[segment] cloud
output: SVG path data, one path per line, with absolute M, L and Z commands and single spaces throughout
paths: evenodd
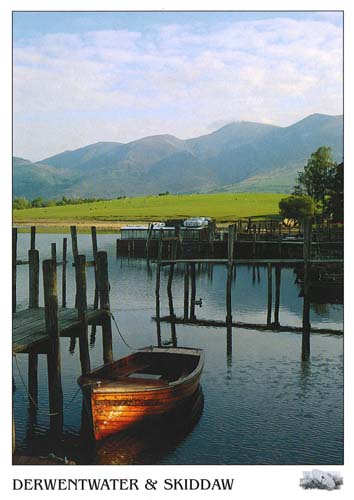
M 331 23 L 325 16 L 315 20 L 280 18 L 275 17 L 261 20 L 217 23 L 211 27 L 200 22 L 185 24 L 150 25 L 143 30 L 101 30 L 76 33 L 61 32 L 33 37 L 25 42 L 20 40 L 14 44 L 14 104 L 15 122 L 14 135 L 16 152 L 24 156 L 28 147 L 27 135 L 43 134 L 36 148 L 31 147 L 32 156 L 42 157 L 67 148 L 64 144 L 82 145 L 83 137 L 95 139 L 89 120 L 100 121 L 102 128 L 96 131 L 97 140 L 104 140 L 103 133 L 114 132 L 115 140 L 132 140 L 150 133 L 171 133 L 184 138 L 190 135 L 199 135 L 208 131 L 208 124 L 215 122 L 225 123 L 227 117 L 256 121 L 269 121 L 279 125 L 287 125 L 311 112 L 338 114 L 342 112 L 342 28 Z M 63 127 L 62 116 L 70 116 L 77 127 Z M 48 140 L 49 129 L 57 137 L 57 148 L 53 139 Z M 42 127 L 45 121 L 48 132 Z

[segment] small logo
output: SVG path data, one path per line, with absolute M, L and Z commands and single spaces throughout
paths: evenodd
M 303 472 L 303 476 L 300 480 L 300 486 L 305 489 L 320 489 L 331 490 L 340 489 L 340 487 L 343 483 L 343 479 L 338 472 L 333 472 L 323 471 L 316 469 L 311 470 L 313 471 L 307 471 Z

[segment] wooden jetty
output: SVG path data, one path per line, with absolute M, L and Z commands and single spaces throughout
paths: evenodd
M 76 294 L 75 307 L 70 308 L 66 307 L 66 267 L 68 263 L 66 259 L 67 245 L 66 237 L 63 241 L 63 260 L 58 263 L 55 243 L 51 247 L 51 259 L 42 261 L 44 297 L 44 307 L 39 307 L 39 252 L 35 248 L 35 228 L 31 228 L 31 245 L 28 262 L 20 262 L 15 258 L 13 269 L 13 326 L 12 349 L 14 355 L 22 353 L 28 354 L 28 393 L 30 408 L 36 412 L 38 397 L 38 354 L 47 355 L 49 398 L 49 414 L 51 418 L 51 426 L 59 432 L 63 427 L 63 398 L 61 378 L 60 337 L 79 338 L 81 372 L 83 374 L 90 370 L 90 363 L 88 341 L 88 325 L 102 325 L 103 357 L 104 364 L 113 362 L 111 319 L 109 297 L 109 286 L 107 253 L 97 250 L 96 230 L 92 227 L 92 236 L 94 261 L 86 261 L 85 255 L 79 255 L 76 228 L 71 227 L 74 266 L 75 270 Z M 24 310 L 16 310 L 16 265 L 29 264 L 29 308 Z M 87 267 L 94 267 L 95 277 L 95 297 L 93 307 L 88 307 L 87 302 L 86 271 Z M 62 280 L 61 307 L 58 302 L 58 282 L 57 269 L 60 265 L 62 269 Z M 15 227 L 13 233 L 13 256 L 17 257 L 17 232 Z
M 231 226 L 236 228 L 233 237 L 235 253 L 240 258 L 257 258 L 272 259 L 278 257 L 303 259 L 304 223 L 294 227 L 287 227 L 278 220 L 258 220 L 249 218 L 244 220 L 238 220 Z M 231 228 L 218 228 L 211 222 L 210 231 L 202 237 L 188 238 L 176 226 L 176 237 L 163 237 L 162 259 L 170 259 L 175 251 L 177 259 L 192 258 L 205 259 L 220 258 L 227 259 L 229 254 L 228 249 L 229 232 Z M 321 256 L 334 254 L 339 258 L 343 256 L 343 227 L 333 224 L 312 224 L 312 239 L 311 243 L 312 253 Z M 152 239 L 152 225 L 150 225 L 145 237 L 122 239 L 118 238 L 116 242 L 116 256 L 143 257 L 150 259 L 156 259 L 158 254 L 159 238 Z M 173 249 L 174 245 L 177 245 L 177 250 Z
M 241 258 L 237 255 L 237 225 L 230 225 L 228 231 L 228 258 L 204 258 L 161 259 L 161 249 L 158 254 L 157 265 L 156 294 L 156 313 L 154 319 L 157 323 L 159 330 L 161 322 L 170 322 L 172 330 L 172 338 L 176 324 L 183 324 L 219 327 L 227 327 L 227 352 L 231 354 L 232 342 L 232 327 L 239 327 L 263 330 L 290 331 L 302 333 L 302 360 L 308 360 L 310 353 L 310 332 L 342 334 L 341 330 L 316 329 L 311 327 L 310 316 L 311 292 L 311 266 L 343 267 L 343 258 L 322 257 L 317 253 L 313 258 L 312 225 L 312 219 L 306 219 L 303 223 L 303 240 L 301 244 L 302 256 L 297 258 L 283 258 L 281 246 L 278 247 L 278 256 L 274 258 L 254 258 L 255 252 L 251 252 L 251 257 Z M 267 303 L 266 320 L 264 324 L 245 323 L 234 321 L 231 304 L 231 290 L 232 278 L 237 276 L 237 265 L 253 265 L 253 267 L 266 264 L 268 281 L 267 294 Z M 195 266 L 219 264 L 225 265 L 227 269 L 226 290 L 226 317 L 225 322 L 205 319 L 200 320 L 196 318 L 195 306 L 198 302 L 196 298 L 196 285 Z M 282 267 L 298 265 L 303 271 L 303 310 L 302 327 L 298 328 L 287 325 L 281 325 L 279 316 L 280 308 L 281 275 Z M 173 270 L 176 265 L 184 265 L 184 312 L 183 317 L 176 317 L 173 311 L 172 289 Z M 170 314 L 161 318 L 159 301 L 160 295 L 160 274 L 163 266 L 170 266 L 168 285 L 168 290 Z M 273 300 L 273 268 L 275 281 L 275 296 Z

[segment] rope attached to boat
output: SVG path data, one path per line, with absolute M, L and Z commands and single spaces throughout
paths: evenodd
M 39 407 L 33 398 L 29 391 L 22 374 L 20 368 L 17 358 L 16 354 L 14 352 L 13 356 L 15 360 L 20 379 L 24 387 L 26 393 L 31 402 L 38 412 L 39 414 L 47 416 L 56 416 L 62 414 L 65 410 L 69 408 L 74 401 L 81 390 L 80 386 L 75 393 L 72 398 L 65 407 L 63 407 L 62 411 L 50 413 L 52 412 L 39 411 Z
M 124 338 L 124 337 L 120 330 L 116 320 L 112 312 L 110 312 L 110 314 L 116 327 L 118 333 L 125 345 L 130 349 L 134 351 L 139 351 L 139 349 L 137 348 L 135 348 L 129 345 Z

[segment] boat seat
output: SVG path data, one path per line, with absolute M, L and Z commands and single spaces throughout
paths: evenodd
M 128 386 L 130 385 L 134 386 L 138 385 L 143 387 L 166 386 L 168 385 L 168 381 L 163 379 L 148 379 L 129 377 L 122 376 L 122 377 L 117 376 L 113 380 L 112 378 L 112 382 L 117 383 L 121 382 L 123 387 L 124 386 Z

